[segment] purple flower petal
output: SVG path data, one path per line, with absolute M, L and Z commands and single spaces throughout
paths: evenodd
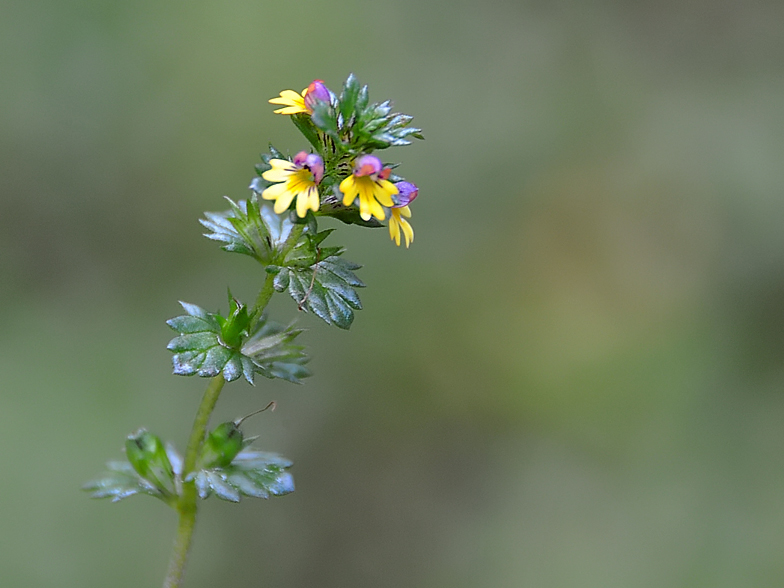
M 398 190 L 398 194 L 393 196 L 393 198 L 396 202 L 394 208 L 399 208 L 409 205 L 418 195 L 418 187 L 413 183 L 402 181 L 395 184 Z
M 376 156 L 370 155 L 362 155 L 355 161 L 354 172 L 355 176 L 359 177 L 377 174 L 382 170 L 383 166 L 380 160 Z
M 322 80 L 316 79 L 308 87 L 304 99 L 305 105 L 312 111 L 317 100 L 318 101 L 330 103 L 330 92 Z

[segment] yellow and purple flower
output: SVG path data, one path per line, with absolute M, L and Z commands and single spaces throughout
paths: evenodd
M 274 113 L 285 114 L 291 115 L 300 113 L 311 114 L 314 105 L 316 101 L 330 102 L 330 92 L 322 80 L 315 80 L 300 94 L 292 90 L 287 90 L 281 91 L 279 96 L 269 100 L 271 104 L 283 105 L 285 107 L 274 111 Z
M 322 158 L 316 154 L 309 154 L 303 151 L 295 156 L 291 162 L 279 159 L 270 159 L 271 169 L 263 172 L 262 177 L 266 180 L 272 182 L 279 182 L 265 189 L 261 195 L 264 200 L 275 200 L 274 212 L 280 214 L 288 209 L 292 202 L 296 197 L 296 210 L 299 217 L 304 218 L 309 210 L 318 211 L 320 202 L 317 186 L 323 177 L 324 167 Z
M 400 246 L 402 233 L 404 237 L 406 247 L 408 248 L 414 237 L 413 229 L 406 218 L 411 218 L 411 211 L 408 205 L 418 196 L 418 189 L 416 185 L 412 183 L 403 181 L 395 184 L 399 192 L 394 199 L 396 204 L 390 209 L 389 229 L 391 239 L 395 241 L 396 245 Z
M 398 194 L 398 188 L 387 179 L 390 173 L 389 168 L 384 168 L 380 160 L 372 155 L 362 155 L 355 162 L 353 173 L 343 180 L 339 187 L 344 196 L 343 201 L 343 206 L 351 206 L 359 196 L 360 217 L 367 222 L 372 216 L 381 221 L 385 220 L 385 214 L 383 206 L 391 208 L 395 205 L 391 196 Z

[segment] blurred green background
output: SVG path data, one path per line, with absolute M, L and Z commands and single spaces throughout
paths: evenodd
M 142 425 L 183 446 L 205 382 L 171 376 L 166 319 L 179 313 L 178 298 L 213 309 L 224 307 L 226 284 L 242 299 L 254 296 L 262 278 L 254 261 L 226 254 L 200 235 L 202 210 L 223 210 L 222 194 L 241 199 L 268 140 L 293 153 L 305 145 L 287 118 L 274 115 L 267 99 L 321 77 L 335 90 L 352 70 L 378 100 L 390 98 L 423 129 L 428 140 L 388 154 L 421 189 L 412 217 L 417 239 L 409 250 L 395 248 L 386 232 L 340 226 L 333 239 L 348 246 L 348 258 L 364 264 L 363 310 L 348 334 L 297 313 L 287 296 L 273 301 L 274 317 L 304 324 L 315 376 L 301 387 L 263 380 L 255 389 L 241 382 L 227 387 L 214 418 L 233 419 L 276 399 L 279 409 L 248 421 L 263 447 L 294 459 L 297 493 L 272 501 L 204 502 L 186 581 L 189 588 L 222 586 L 432 588 L 775 586 L 784 582 L 784 3 L 771 2 L 380 1 L 207 1 L 8 0 L 0 5 L 0 444 L 0 585 L 12 587 L 135 587 L 160 585 L 174 534 L 175 515 L 155 500 L 137 498 L 116 505 L 89 500 L 78 488 L 120 454 L 124 436 Z

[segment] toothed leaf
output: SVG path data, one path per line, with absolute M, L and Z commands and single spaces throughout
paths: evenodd
M 82 486 L 83 490 L 90 493 L 91 498 L 109 498 L 113 502 L 117 502 L 123 499 L 139 494 L 150 495 L 168 503 L 171 498 L 164 491 L 139 475 L 128 461 L 109 461 L 107 465 L 107 471 L 100 476 Z
M 279 291 L 287 291 L 301 309 L 312 313 L 328 323 L 347 330 L 354 320 L 354 310 L 361 310 L 362 306 L 359 296 L 355 288 L 364 287 L 364 283 L 352 272 L 361 266 L 343 260 L 338 252 L 304 267 L 300 261 L 306 257 L 300 251 L 294 261 L 287 267 L 281 268 L 272 285 Z M 317 259 L 320 251 L 316 248 L 315 255 Z
M 293 225 L 289 220 L 274 213 L 271 207 L 259 203 L 259 196 L 268 184 L 261 178 L 254 178 L 249 187 L 255 192 L 249 201 L 241 200 L 236 203 L 227 198 L 231 208 L 221 213 L 207 212 L 204 219 L 199 221 L 209 232 L 204 234 L 207 238 L 222 243 L 222 250 L 251 256 L 264 265 L 270 265 L 279 253 Z
M 221 499 L 239 503 L 241 496 L 269 499 L 270 496 L 281 496 L 294 491 L 293 477 L 287 470 L 292 466 L 292 462 L 274 454 L 244 448 L 228 466 L 200 470 L 191 476 L 195 483 L 199 497 L 205 499 L 214 494 Z
M 259 373 L 268 378 L 280 378 L 296 383 L 311 373 L 303 366 L 308 360 L 301 346 L 293 343 L 302 330 L 282 326 L 263 317 L 258 322 L 255 333 L 249 337 L 247 331 L 248 315 L 244 307 L 238 303 L 229 318 L 210 313 L 197 306 L 183 303 L 188 315 L 170 319 L 167 324 L 181 334 L 171 340 L 167 347 L 173 354 L 173 370 L 176 375 L 197 375 L 203 377 L 214 377 L 221 373 L 228 382 L 244 377 L 250 384 L 254 384 L 254 374 Z

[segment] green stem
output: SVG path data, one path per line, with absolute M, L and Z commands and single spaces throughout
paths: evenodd
M 264 284 L 258 296 L 251 314 L 251 326 L 249 331 L 252 335 L 255 332 L 257 323 L 270 300 L 274 292 L 274 275 L 267 274 Z M 306 225 L 302 222 L 294 225 L 281 250 L 276 261 L 283 262 L 291 251 L 296 245 L 302 234 Z
M 274 292 L 274 274 L 267 274 L 263 287 L 259 293 L 255 304 L 251 314 L 250 328 L 249 331 L 251 334 L 255 332 L 257 324 L 262 312 L 269 302 Z
M 196 521 L 198 495 L 194 480 L 182 482 L 182 490 L 179 498 L 175 503 L 179 516 L 178 530 L 163 588 L 179 588 L 184 571 Z M 224 376 L 220 374 L 212 379 L 205 392 L 195 418 L 185 455 L 183 470 L 181 474 L 183 481 L 191 473 L 195 471 L 205 437 L 208 423 L 225 382 Z M 268 273 L 251 315 L 252 333 L 254 330 L 259 318 L 274 293 L 274 275 Z M 305 223 L 294 226 L 281 251 L 279 259 L 283 261 L 296 245 L 305 227 Z
M 169 566 L 165 580 L 163 584 L 164 588 L 178 588 L 181 582 L 185 567 L 195 525 L 196 513 L 195 504 L 192 509 L 184 510 L 182 506 L 178 507 L 180 515 L 177 534 L 173 550 L 170 559 Z M 182 499 L 184 499 L 186 495 L 184 491 Z
M 164 583 L 164 588 L 178 588 L 181 582 L 194 530 L 197 510 L 197 494 L 195 482 L 191 481 L 183 482 L 181 495 L 176 505 L 179 515 L 178 530 L 167 573 Z M 205 392 L 196 416 L 186 451 L 182 474 L 182 479 L 195 470 L 197 462 L 205 436 L 209 419 L 225 383 L 224 376 L 220 374 L 212 379 Z
M 305 222 L 299 222 L 293 226 L 289 235 L 279 256 L 279 260 L 283 261 L 295 246 L 299 240 L 306 226 Z

